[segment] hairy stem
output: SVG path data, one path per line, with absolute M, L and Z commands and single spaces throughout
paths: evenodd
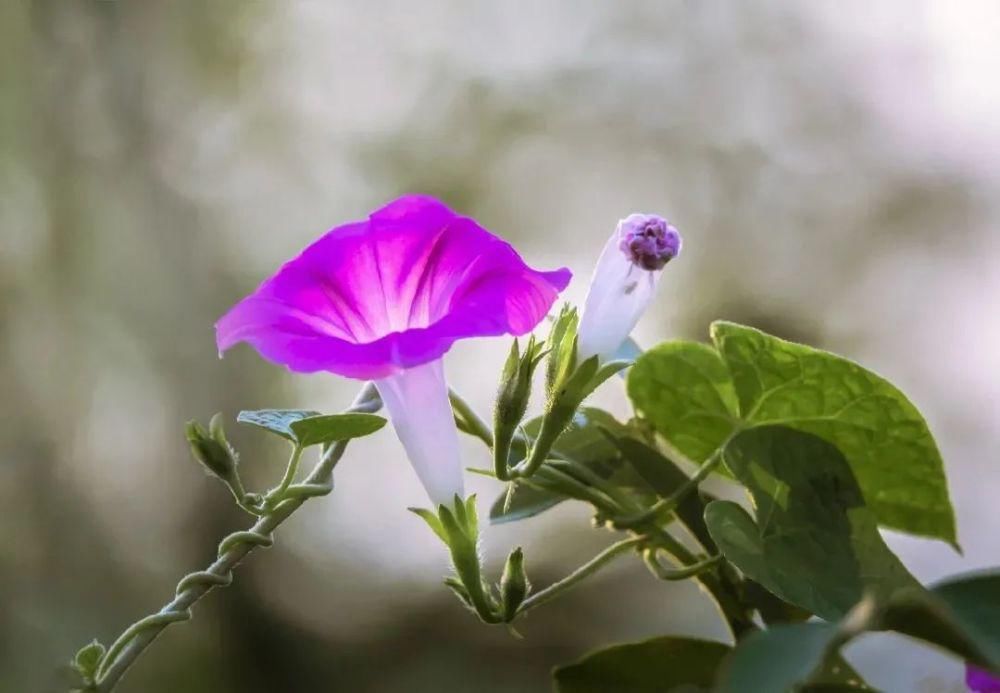
M 109 648 L 102 662 L 93 691 L 100 693 L 111 692 L 128 669 L 169 624 L 189 620 L 192 616 L 191 607 L 214 588 L 231 584 L 233 577 L 232 570 L 255 548 L 272 546 L 272 532 L 310 498 L 328 494 L 332 489 L 332 471 L 345 452 L 347 441 L 341 441 L 328 448 L 319 462 L 303 483 L 287 485 L 283 500 L 261 517 L 249 530 L 236 532 L 223 539 L 219 546 L 217 559 L 205 570 L 192 573 L 184 577 L 177 585 L 174 599 L 157 612 L 138 621 L 127 628 Z M 382 406 L 371 383 L 365 385 L 347 411 L 372 413 Z
M 518 608 L 517 613 L 522 614 L 560 595 L 600 569 L 619 555 L 637 546 L 647 539 L 643 535 L 622 540 L 608 547 L 594 558 L 564 578 L 527 598 Z
M 658 578 L 665 581 L 677 581 L 696 576 L 714 567 L 722 559 L 721 555 L 715 555 L 679 569 L 673 569 L 667 568 L 660 563 L 654 550 L 647 550 L 642 557 L 652 573 Z
M 692 476 L 668 496 L 660 499 L 647 509 L 633 516 L 616 520 L 616 526 L 625 529 L 636 526 L 644 522 L 661 518 L 674 511 L 681 502 L 691 493 L 697 490 L 699 484 L 707 478 L 722 462 L 721 448 L 700 466 Z
M 265 503 L 270 507 L 275 505 L 280 502 L 285 493 L 292 484 L 298 470 L 303 449 L 300 445 L 295 444 L 285 471 L 283 478 L 277 487 L 265 496 Z

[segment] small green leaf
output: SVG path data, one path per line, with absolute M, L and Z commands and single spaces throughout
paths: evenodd
M 364 413 L 347 413 L 343 414 L 322 415 L 299 419 L 289 423 L 289 428 L 294 439 L 301 447 L 306 447 L 351 439 L 370 435 L 385 426 L 386 419 L 376 415 Z
M 884 543 L 872 512 L 866 506 L 850 467 L 837 447 L 813 435 L 777 425 L 746 430 L 729 443 L 724 461 L 753 497 L 757 519 L 756 523 L 738 504 L 718 500 L 707 505 L 705 516 L 708 529 L 724 555 L 746 575 L 786 601 L 830 620 L 839 619 L 869 592 L 881 601 L 900 589 L 920 586 Z
M 622 467 L 616 447 L 601 430 L 606 430 L 617 436 L 630 436 L 630 430 L 610 414 L 598 408 L 583 407 L 578 412 L 565 432 L 558 439 L 552 451 L 585 465 L 605 478 L 609 478 Z M 565 495 L 550 491 L 537 489 L 520 483 L 514 491 L 509 505 L 505 510 L 506 490 L 491 505 L 490 524 L 501 524 L 531 517 L 551 508 L 568 499 Z M 541 416 L 525 423 L 524 430 L 530 439 L 537 436 L 541 423 Z M 515 464 L 524 458 L 524 445 L 514 447 L 510 464 Z
M 437 514 L 427 509 L 414 507 L 411 507 L 407 509 L 412 512 L 424 520 L 436 535 L 447 545 L 450 540 Z
M 308 410 L 274 409 L 265 409 L 263 410 L 241 411 L 237 417 L 238 422 L 252 425 L 262 428 L 278 435 L 291 442 L 297 442 L 290 424 L 307 418 L 320 416 L 319 412 Z
M 74 667 L 83 677 L 86 683 L 93 682 L 106 651 L 105 647 L 95 639 L 94 641 L 80 649 L 76 654 L 74 660 Z
M 679 637 L 659 637 L 647 641 L 617 645 L 588 654 L 576 663 L 555 668 L 554 675 L 557 693 L 608 693 L 612 691 L 623 693 L 693 693 L 710 690 L 720 663 L 731 650 L 729 646 L 717 642 Z
M 386 422 L 384 418 L 372 414 L 356 413 L 325 415 L 309 410 L 264 409 L 266 410 L 242 411 L 237 418 L 238 422 L 253 425 L 279 435 L 292 443 L 306 447 L 366 436 L 382 428 Z
M 489 516 L 491 524 L 502 524 L 522 520 L 539 514 L 555 506 L 568 499 L 565 495 L 556 492 L 538 488 L 521 483 L 516 485 L 512 492 L 509 503 L 507 501 L 507 492 L 501 493 L 494 501 L 491 507 Z

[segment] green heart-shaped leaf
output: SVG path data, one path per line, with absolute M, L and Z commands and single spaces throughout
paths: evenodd
M 884 626 L 946 649 L 982 667 L 1000 672 L 1000 568 L 995 570 L 950 578 L 933 586 L 928 590 L 913 590 L 894 595 L 882 620 Z
M 712 324 L 713 346 L 688 342 L 668 342 L 644 353 L 629 371 L 628 392 L 635 406 L 674 447 L 697 462 L 707 459 L 738 429 L 778 424 L 817 435 L 837 446 L 845 455 L 871 508 L 882 525 L 914 534 L 956 542 L 954 514 L 950 501 L 940 453 L 923 417 L 903 393 L 883 378 L 849 360 L 821 350 L 782 340 L 754 329 L 726 322 Z
M 839 619 L 869 592 L 880 600 L 903 588 L 920 586 L 885 544 L 877 528 L 875 517 L 867 507 L 848 464 L 838 449 L 817 436 L 781 426 L 767 426 L 742 432 L 727 446 L 725 461 L 737 479 L 749 489 L 755 505 L 756 522 L 738 504 L 717 500 L 706 507 L 705 519 L 711 535 L 727 559 L 748 576 L 784 600 L 829 620 Z
M 715 693 L 786 693 L 790 691 L 873 691 L 837 652 L 839 632 L 837 624 L 813 622 L 783 625 L 752 634 L 739 644 L 722 666 Z
M 777 626 L 754 634 L 743 640 L 723 665 L 717 688 L 718 693 L 739 693 L 749 690 L 759 693 L 784 693 L 808 682 L 803 691 L 840 689 L 858 684 L 861 680 L 836 652 L 854 637 L 869 630 L 888 628 L 937 646 L 986 669 L 1000 671 L 1000 572 L 995 571 L 952 578 L 929 589 L 904 589 L 880 603 L 872 602 L 863 621 L 858 622 L 856 612 L 845 618 L 845 624 L 854 621 L 847 630 L 837 624 L 817 622 Z
M 617 645 L 588 654 L 576 663 L 556 668 L 554 674 L 557 693 L 606 693 L 613 691 L 624 693 L 693 693 L 710 690 L 720 663 L 731 650 L 729 646 L 716 642 L 680 637 L 659 637 L 647 641 Z
M 628 393 L 634 405 L 674 447 L 697 462 L 704 461 L 720 447 L 740 424 L 737 397 L 726 365 L 721 356 L 710 346 L 701 343 L 677 341 L 664 343 L 644 353 L 630 369 L 627 381 Z

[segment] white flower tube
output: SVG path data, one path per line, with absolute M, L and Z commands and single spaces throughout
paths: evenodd
M 464 499 L 463 480 L 458 437 L 445 379 L 442 359 L 438 359 L 403 371 L 375 382 L 394 428 L 417 475 L 435 506 L 442 504 L 452 508 L 455 494 Z
M 578 333 L 578 356 L 581 361 L 595 355 L 605 360 L 615 353 L 632 331 L 653 297 L 659 277 L 664 266 L 680 253 L 682 242 L 678 231 L 662 217 L 646 214 L 633 214 L 620 221 L 604 248 L 596 266 L 582 312 Z

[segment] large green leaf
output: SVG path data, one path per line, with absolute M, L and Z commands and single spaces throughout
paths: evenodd
M 996 570 L 951 578 L 932 587 L 928 590 L 907 591 L 893 596 L 881 622 L 883 626 L 925 641 L 950 651 L 985 668 L 1000 671 L 1000 570 Z
M 1000 670 L 1000 571 L 952 578 L 930 589 L 909 589 L 896 593 L 881 603 L 873 602 L 859 621 L 857 611 L 846 618 L 845 623 L 855 621 L 846 629 L 836 624 L 816 622 L 778 626 L 750 636 L 738 646 L 722 666 L 717 689 L 717 693 L 736 693 L 749 690 L 759 693 L 783 693 L 807 681 L 825 691 L 831 685 L 844 686 L 861 680 L 836 652 L 852 638 L 866 631 L 888 628 L 937 646 L 987 669 Z M 811 691 L 818 689 L 813 685 L 803 689 Z
M 636 408 L 673 446 L 699 463 L 708 457 L 738 429 L 777 424 L 816 434 L 837 446 L 849 462 L 868 503 L 882 525 L 911 533 L 956 543 L 955 524 L 940 453 L 923 417 L 905 395 L 883 378 L 846 359 L 818 349 L 782 340 L 754 329 L 726 322 L 712 324 L 714 347 L 688 342 L 669 342 L 644 353 L 630 370 L 627 389 Z
M 835 651 L 839 643 L 839 628 L 836 624 L 812 622 L 784 625 L 752 634 L 739 644 L 722 667 L 715 689 L 716 693 L 786 693 L 794 690 L 821 691 L 872 691 L 865 682 Z
M 784 601 L 751 579 L 745 579 L 743 587 L 746 601 L 753 605 L 758 611 L 764 623 L 769 626 L 786 623 L 797 623 L 806 621 L 814 615 L 810 611 Z
M 576 663 L 556 668 L 554 674 L 557 693 L 563 693 L 694 693 L 710 690 L 720 663 L 731 650 L 729 646 L 717 642 L 677 637 L 660 637 L 641 642 L 617 645 L 588 654 Z
M 726 440 L 739 425 L 737 398 L 726 365 L 718 353 L 708 345 L 692 342 L 675 341 L 662 344 L 640 356 L 630 370 L 627 380 L 628 393 L 635 406 L 671 444 L 684 454 L 698 462 L 705 460 Z
M 903 393 L 886 380 L 851 361 L 828 352 L 782 340 L 759 331 L 724 321 L 712 325 L 712 338 L 729 369 L 739 399 L 742 418 L 751 425 L 778 423 L 815 434 L 835 444 L 849 461 L 867 501 L 882 525 L 955 543 L 956 539 L 954 513 L 950 503 L 941 455 L 923 417 Z
M 817 436 L 781 426 L 768 426 L 743 431 L 726 448 L 725 461 L 736 477 L 751 493 L 755 506 L 756 522 L 737 504 L 721 500 L 708 505 L 705 518 L 710 532 L 726 558 L 752 579 L 786 601 L 830 620 L 840 618 L 868 592 L 882 599 L 901 589 L 919 585 L 885 543 L 878 531 L 874 514 L 868 509 L 849 465 L 836 447 Z
M 559 437 L 553 449 L 557 453 L 587 466 L 593 471 L 606 478 L 612 477 L 622 466 L 617 448 L 605 432 L 611 433 L 613 437 L 629 436 L 629 429 L 608 413 L 598 408 L 583 407 L 577 413 L 568 429 Z M 500 494 L 491 507 L 490 520 L 492 524 L 500 524 L 524 519 L 538 514 L 568 499 L 565 495 L 553 491 L 543 490 L 520 484 L 515 489 L 505 511 L 506 492 Z M 530 420 L 525 424 L 524 431 L 529 438 L 533 438 L 539 432 L 541 417 Z M 524 445 L 512 449 L 511 464 L 515 464 L 525 456 Z

